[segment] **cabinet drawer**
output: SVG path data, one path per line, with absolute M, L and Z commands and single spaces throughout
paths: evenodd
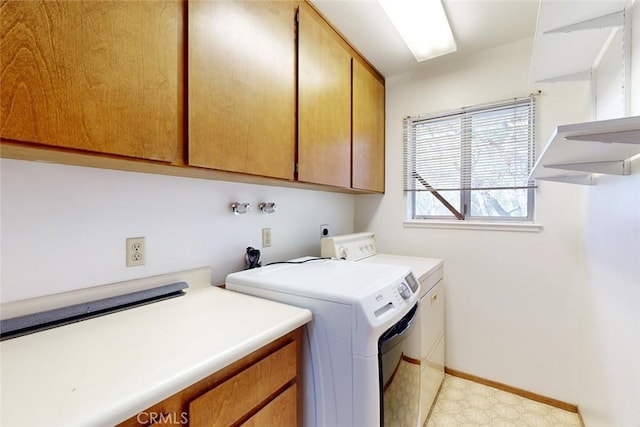
M 271 425 L 282 427 L 297 427 L 297 385 L 293 384 L 271 402 L 242 425 L 244 427 L 259 427 Z
M 201 396 L 191 401 L 189 405 L 189 418 L 191 427 L 206 426 L 227 426 L 236 422 L 263 402 L 290 381 L 296 377 L 297 371 L 297 343 L 293 342 L 268 356 Z
M 421 358 L 424 359 L 432 350 L 437 340 L 444 331 L 444 297 L 445 291 L 442 279 L 420 300 L 420 314 L 421 318 L 420 322 L 421 334 Z

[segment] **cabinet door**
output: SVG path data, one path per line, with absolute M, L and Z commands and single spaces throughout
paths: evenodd
M 358 60 L 353 60 L 353 112 L 352 125 L 353 129 L 352 142 L 352 188 L 380 192 L 384 192 L 384 152 L 385 148 L 384 123 L 385 116 L 384 111 L 384 83 Z
M 5 139 L 173 162 L 180 150 L 179 122 L 182 112 L 179 79 L 179 46 L 181 42 L 178 29 L 182 14 L 182 4 L 172 1 L 3 1 L 0 6 L 1 119 L 0 136 Z
M 189 2 L 188 57 L 188 159 L 189 165 L 293 180 L 295 140 L 295 60 L 294 7 L 292 1 L 234 1 L 193 1 Z
M 299 10 L 298 39 L 298 180 L 308 182 L 344 187 L 351 187 L 351 56 L 342 46 L 336 33 L 312 10 L 302 3 Z

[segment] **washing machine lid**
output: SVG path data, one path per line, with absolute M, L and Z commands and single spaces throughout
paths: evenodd
M 340 260 L 326 260 L 314 260 L 299 264 L 276 264 L 250 270 L 229 274 L 226 279 L 227 286 L 240 285 L 254 287 L 352 305 L 361 302 L 377 292 L 403 280 L 412 273 L 409 267 L 371 264 Z M 312 257 L 305 257 L 294 261 L 304 261 Z

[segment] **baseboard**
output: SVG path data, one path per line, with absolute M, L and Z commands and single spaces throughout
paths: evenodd
M 422 362 L 418 359 L 411 358 L 403 354 L 401 359 L 411 364 L 418 365 L 422 364 L 420 363 Z
M 585 423 L 579 407 L 577 407 L 577 414 L 581 423 L 582 426 L 584 427 L 585 425 Z
M 518 395 L 522 397 L 572 412 L 577 413 L 582 421 L 577 405 L 568 403 L 555 399 L 544 396 L 528 391 L 501 383 L 445 367 L 445 373 L 475 382 L 504 391 Z

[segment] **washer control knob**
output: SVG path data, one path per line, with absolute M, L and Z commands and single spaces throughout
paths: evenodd
M 339 247 L 338 252 L 339 258 L 343 259 L 347 259 L 347 250 L 344 246 L 340 246 L 342 247 Z
M 398 291 L 402 297 L 403 299 L 407 299 L 411 297 L 412 293 L 410 289 L 406 283 L 402 282 L 397 287 Z

